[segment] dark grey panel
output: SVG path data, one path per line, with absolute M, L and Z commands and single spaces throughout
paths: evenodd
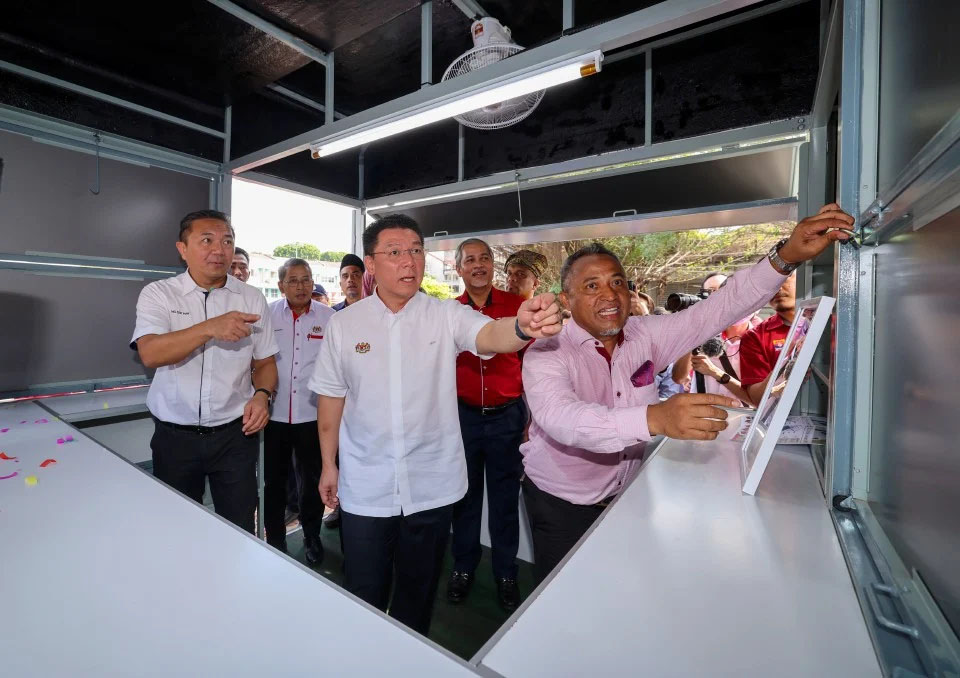
M 364 154 L 364 168 L 365 198 L 370 199 L 379 196 L 456 182 L 458 173 L 458 124 L 450 119 L 369 145 Z M 410 149 L 416 149 L 415 155 L 411 155 Z
M 147 374 L 135 352 L 128 347 L 135 323 L 135 308 L 139 292 L 147 283 L 143 281 L 111 280 L 39 275 L 0 269 L 0 304 L 9 322 L 0 324 L 0 393 L 24 391 L 31 385 L 143 374 Z
M 878 188 L 881 193 L 891 186 L 907 164 L 938 130 L 960 110 L 960 78 L 957 73 L 960 62 L 960 43 L 957 39 L 957 28 L 960 24 L 960 2 L 917 2 L 913 0 L 884 0 L 881 4 L 882 20 L 878 162 Z
M 956 349 L 960 331 L 960 298 L 955 291 L 960 287 L 960 210 L 955 210 L 918 231 L 901 234 L 877 249 L 876 322 L 869 499 L 873 510 L 908 569 L 917 569 L 955 630 L 960 633 L 960 454 L 956 453 L 958 442 L 957 408 L 960 401 L 960 366 Z
M 359 150 L 351 149 L 325 158 L 313 159 L 307 150 L 257 168 L 258 172 L 307 186 L 357 199 L 359 194 Z
M 180 218 L 189 211 L 208 208 L 210 184 L 208 180 L 168 171 L 101 159 L 101 194 L 94 197 L 89 190 L 95 180 L 96 161 L 94 156 L 35 142 L 24 136 L 0 131 L 0 156 L 4 164 L 0 196 L 0 224 L 3 234 L 0 251 L 13 252 L 38 251 L 144 260 L 152 264 L 174 266 L 180 264 L 175 246 Z
M 789 197 L 793 172 L 793 148 L 786 148 L 751 155 L 719 159 L 535 189 L 524 188 L 521 193 L 524 225 L 529 226 L 610 217 L 615 211 L 634 209 L 640 214 Z M 401 211 L 418 220 L 427 236 L 445 230 L 452 234 L 501 229 L 513 227 L 518 216 L 517 194 L 512 192 L 447 203 L 412 206 Z
M 653 51 L 653 142 L 687 137 L 803 115 L 811 111 L 818 69 L 819 29 L 819 2 L 809 2 Z

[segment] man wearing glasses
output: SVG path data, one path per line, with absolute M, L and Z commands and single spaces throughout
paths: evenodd
M 299 258 L 290 258 L 278 269 L 278 286 L 284 297 L 270 304 L 273 333 L 279 349 L 277 356 L 278 381 L 277 394 L 265 435 L 264 468 L 264 524 L 268 543 L 283 552 L 287 552 L 285 523 L 286 489 L 292 456 L 296 467 L 299 502 L 299 518 L 303 529 L 305 558 L 309 565 L 319 565 L 324 555 L 320 534 L 324 509 L 318 491 L 321 466 L 320 447 L 318 438 L 316 397 L 305 384 L 312 373 L 333 309 L 310 298 L 315 284 L 308 262 Z
M 390 615 L 420 633 L 427 633 L 454 504 L 467 493 L 467 473 L 457 407 L 456 358 L 464 350 L 489 359 L 494 353 L 516 353 L 532 338 L 551 336 L 561 331 L 559 308 L 550 293 L 524 301 L 515 316 L 494 320 L 453 299 L 444 301 L 419 293 L 425 265 L 422 232 L 415 221 L 403 215 L 389 215 L 371 224 L 363 234 L 364 265 L 375 276 L 376 292 L 339 312 L 330 320 L 309 387 L 319 394 L 318 416 L 323 465 L 319 489 L 326 506 L 340 506 L 347 590 L 383 611 L 390 607 Z M 340 471 L 333 462 L 339 449 Z

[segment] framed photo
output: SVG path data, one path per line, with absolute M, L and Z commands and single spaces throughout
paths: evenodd
M 794 319 L 773 371 L 774 376 L 769 380 L 741 449 L 741 471 L 742 489 L 745 494 L 751 495 L 755 493 L 777 443 L 790 411 L 805 378 L 820 339 L 829 320 L 835 299 L 825 296 L 798 302 Z

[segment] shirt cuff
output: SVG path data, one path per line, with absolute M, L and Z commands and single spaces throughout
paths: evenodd
M 648 429 L 647 420 L 647 405 L 614 409 L 614 415 L 618 436 L 623 443 L 625 447 L 642 441 L 652 440 Z
M 336 388 L 329 385 L 318 384 L 312 380 L 308 382 L 307 386 L 309 390 L 321 396 L 337 398 L 341 398 L 345 397 L 348 389 L 344 388 Z

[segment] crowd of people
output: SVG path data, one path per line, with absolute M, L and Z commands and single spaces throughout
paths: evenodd
M 652 299 L 632 289 L 617 256 L 598 242 L 569 255 L 561 270 L 561 293 L 537 293 L 547 260 L 532 250 L 517 251 L 505 262 L 506 290 L 494 288 L 495 264 L 491 246 L 475 237 L 459 243 L 454 260 L 466 290 L 456 300 L 439 300 L 421 292 L 425 258 L 423 234 L 415 221 L 401 214 L 380 218 L 363 232 L 363 257 L 350 254 L 340 264 L 340 284 L 345 300 L 331 309 L 306 260 L 290 258 L 277 271 L 282 298 L 269 305 L 259 291 L 245 283 L 249 265 L 226 214 L 211 210 L 190 213 L 181 222 L 176 246 L 188 269 L 182 274 L 146 285 L 138 300 L 132 344 L 146 367 L 157 368 L 146 401 L 156 423 L 151 445 L 155 476 L 199 503 L 208 481 L 216 513 L 248 531 L 255 529 L 257 432 L 265 430 L 264 523 L 270 546 L 286 551 L 286 516 L 292 467 L 306 560 L 314 566 L 325 558 L 320 536 L 325 510 L 339 523 L 347 590 L 417 631 L 427 634 L 447 543 L 452 543 L 453 568 L 447 579 L 446 598 L 456 604 L 468 598 L 481 557 L 481 513 L 486 490 L 493 569 L 499 605 L 510 611 L 521 603 L 516 561 L 520 532 L 518 502 L 522 494 L 528 514 L 537 576 L 547 578 L 637 471 L 653 436 L 712 441 L 727 425 L 724 407 L 757 402 L 793 317 L 794 269 L 846 234 L 853 220 L 832 203 L 802 222 L 760 262 L 729 277 L 716 273 L 703 280 L 702 301 L 673 315 L 654 307 Z M 768 301 L 777 314 L 759 323 L 753 313 Z M 720 348 L 706 353 L 710 339 Z

